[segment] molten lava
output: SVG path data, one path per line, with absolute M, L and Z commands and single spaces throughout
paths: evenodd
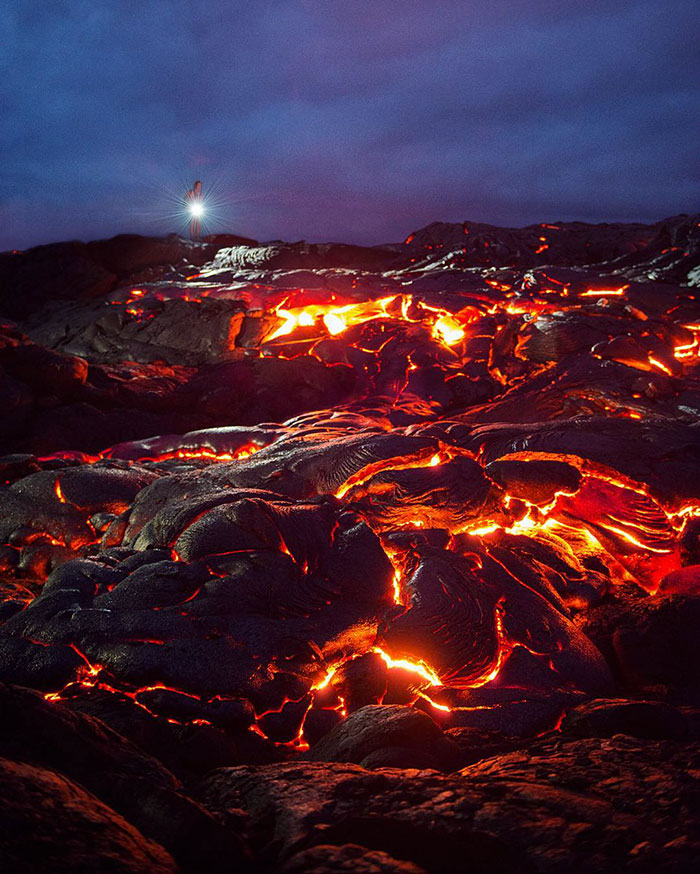
M 458 343 L 466 337 L 465 327 L 478 316 L 478 311 L 469 306 L 457 313 L 452 313 L 442 308 L 430 305 L 409 295 L 394 295 L 360 303 L 350 303 L 338 306 L 321 304 L 311 304 L 295 307 L 287 305 L 287 300 L 275 308 L 274 313 L 282 322 L 264 337 L 264 342 L 269 343 L 282 337 L 287 337 L 302 328 L 324 331 L 331 336 L 341 335 L 352 327 L 379 320 L 409 323 L 422 323 L 430 330 L 434 338 L 449 347 Z
M 171 386 L 180 386 L 188 402 L 203 400 L 203 420 L 190 430 L 79 451 L 63 445 L 31 462 L 37 469 L 12 485 L 9 508 L 24 523 L 8 534 L 7 563 L 28 585 L 20 594 L 22 623 L 43 607 L 39 589 L 53 573 L 46 597 L 65 598 L 67 606 L 36 647 L 66 641 L 76 660 L 47 699 L 112 695 L 174 725 L 228 727 L 235 711 L 245 729 L 286 755 L 306 748 L 319 725 L 327 727 L 367 703 L 409 703 L 451 725 L 504 694 L 528 696 L 530 685 L 565 696 L 610 693 L 602 657 L 581 630 L 590 605 L 632 590 L 641 598 L 663 592 L 665 585 L 692 587 L 700 503 L 683 479 L 694 450 L 673 434 L 667 423 L 693 416 L 700 345 L 700 313 L 689 289 L 652 301 L 643 284 L 559 268 L 549 260 L 562 243 L 559 225 L 541 225 L 524 245 L 533 266 L 475 270 L 466 261 L 474 249 L 441 250 L 442 243 L 406 239 L 412 256 L 398 272 L 329 275 L 313 289 L 289 289 L 289 275 L 230 285 L 209 281 L 206 267 L 176 302 L 226 310 L 222 357 L 207 369 L 132 364 L 105 372 L 80 402 L 87 407 L 114 383 L 128 396 L 133 381 L 153 379 L 154 416 L 170 421 Z M 108 300 L 140 343 L 177 292 L 166 283 L 146 282 Z M 495 239 L 478 234 L 484 257 L 495 257 Z M 182 654 L 192 648 L 207 666 L 198 672 Z M 425 259 L 440 259 L 442 273 L 422 273 Z M 237 412 L 234 425 L 218 407 L 222 400 Z M 668 435 L 668 454 L 647 450 Z M 448 280 L 458 265 L 469 267 L 453 286 Z

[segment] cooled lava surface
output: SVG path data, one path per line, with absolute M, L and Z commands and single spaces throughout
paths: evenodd
M 370 248 L 211 237 L 200 243 L 126 236 L 93 243 L 65 243 L 1 255 L 0 595 L 0 770 L 5 810 L 0 825 L 0 858 L 15 871 L 284 872 L 684 872 L 697 870 L 700 757 L 700 216 L 682 216 L 650 226 L 555 223 L 510 230 L 474 223 L 429 225 L 399 244 Z

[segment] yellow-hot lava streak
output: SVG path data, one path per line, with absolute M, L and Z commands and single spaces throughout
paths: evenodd
M 580 294 L 580 297 L 584 298 L 589 297 L 604 297 L 623 296 L 629 285 L 625 285 L 616 289 L 590 289 Z
M 187 448 L 183 447 L 161 453 L 141 460 L 160 462 L 174 459 L 191 460 L 199 459 L 220 462 L 227 462 L 246 459 L 262 448 L 252 443 L 250 443 L 232 452 L 220 452 L 205 446 L 194 448 Z
M 433 669 L 421 660 L 413 661 L 406 659 L 395 659 L 378 646 L 371 650 L 379 655 L 390 669 L 395 668 L 401 669 L 417 675 L 431 687 L 439 687 L 444 685 Z
M 313 304 L 302 307 L 287 308 L 280 306 L 275 309 L 275 314 L 283 320 L 281 325 L 265 338 L 265 342 L 269 342 L 280 337 L 287 336 L 300 327 L 312 327 L 320 321 L 331 335 L 336 335 L 345 331 L 349 326 L 359 324 L 374 319 L 389 316 L 387 308 L 398 299 L 398 294 L 372 301 L 341 306 L 333 306 L 318 304 Z
M 468 307 L 459 313 L 454 314 L 442 308 L 430 306 L 422 301 L 414 301 L 412 296 L 397 294 L 374 300 L 342 305 L 311 304 L 299 307 L 287 306 L 286 301 L 275 308 L 274 313 L 282 322 L 263 339 L 266 343 L 292 334 L 299 328 L 323 327 L 330 336 L 338 336 L 353 326 L 377 319 L 391 319 L 413 323 L 422 323 L 429 327 L 433 338 L 448 346 L 453 346 L 466 337 L 465 325 L 480 315 L 473 307 Z
M 59 502 L 64 503 L 68 503 L 63 493 L 61 486 L 60 481 L 57 476 L 55 483 L 54 490 Z

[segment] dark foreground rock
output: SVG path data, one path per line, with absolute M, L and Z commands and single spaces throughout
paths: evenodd
M 387 769 L 373 772 L 350 764 L 302 763 L 216 771 L 203 785 L 204 798 L 214 808 L 242 807 L 248 814 L 248 835 L 272 867 L 285 859 L 294 871 L 294 859 L 311 859 L 316 865 L 338 858 L 340 846 L 354 844 L 382 852 L 436 874 L 472 870 L 500 872 L 580 872 L 648 871 L 691 872 L 700 850 L 697 822 L 698 754 L 684 745 L 671 742 L 643 742 L 619 735 L 611 739 L 570 740 L 545 738 L 523 751 L 497 756 L 447 776 L 434 771 Z
M 341 846 L 320 845 L 296 854 L 280 869 L 280 874 L 335 874 L 335 872 L 346 872 L 354 874 L 423 874 L 424 870 L 413 863 L 397 859 L 381 851 L 371 850 L 356 844 L 345 844 Z
M 144 837 L 141 833 L 99 800 L 71 781 L 51 771 L 20 763 L 0 759 L 0 794 L 4 801 L 0 825 L 0 851 L 5 870 L 37 873 L 43 871 L 88 874 L 98 869 L 128 874 L 175 874 L 179 867 L 162 847 Z
M 692 743 L 700 740 L 700 709 L 687 707 L 679 709 L 660 701 L 652 701 L 621 699 L 595 699 L 568 710 L 561 723 L 561 730 L 564 734 L 579 737 L 611 737 L 622 734 L 642 739 L 675 739 Z
M 127 831 L 129 840 L 141 842 L 143 854 L 152 851 L 156 865 L 159 853 L 164 860 L 162 870 L 175 870 L 170 854 L 178 861 L 178 870 L 196 872 L 204 865 L 210 871 L 222 870 L 223 858 L 230 864 L 241 864 L 244 858 L 241 846 L 235 834 L 227 833 L 213 816 L 187 795 L 181 783 L 154 758 L 146 754 L 95 718 L 75 712 L 61 702 L 47 700 L 31 690 L 0 684 L 0 752 L 15 763 L 23 762 L 28 766 L 15 771 L 13 763 L 6 761 L 6 780 L 22 782 L 21 796 L 28 799 L 20 816 L 28 819 L 22 831 L 29 831 L 32 803 L 41 809 L 49 805 L 40 798 L 56 794 L 54 805 L 77 806 L 86 819 L 107 819 L 117 824 L 114 829 L 117 841 L 121 829 Z M 56 837 L 61 831 L 61 820 L 50 826 L 51 813 L 46 809 L 46 820 L 37 825 L 37 834 L 45 833 L 47 860 L 54 846 L 56 870 L 71 870 L 71 864 L 88 866 L 89 846 L 77 850 L 75 860 L 71 856 L 72 837 L 67 836 L 64 844 Z M 133 868 L 127 839 L 120 870 L 145 870 L 146 861 Z M 13 797 L 12 783 L 8 782 L 5 804 Z M 16 848 L 16 860 L 20 860 L 25 842 Z M 78 833 L 82 827 L 75 823 L 67 833 Z M 5 811 L 12 822 L 13 809 L 11 805 Z M 4 836 L 10 846 L 12 828 Z M 36 864 L 42 855 L 37 848 Z M 22 840 L 26 842 L 31 838 L 27 833 Z

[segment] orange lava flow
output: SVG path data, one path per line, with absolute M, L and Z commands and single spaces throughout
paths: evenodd
M 433 336 L 449 346 L 453 345 L 462 340 L 466 335 L 464 328 L 458 323 L 454 317 L 446 314 L 440 317 L 433 326 Z
M 291 335 L 300 328 L 322 328 L 330 336 L 340 335 L 350 327 L 378 319 L 390 319 L 412 323 L 423 323 L 430 329 L 432 337 L 450 348 L 466 337 L 465 326 L 479 314 L 470 306 L 459 313 L 452 313 L 442 308 L 431 306 L 419 300 L 415 301 L 411 295 L 396 294 L 378 299 L 340 305 L 317 304 L 295 307 L 286 305 L 288 298 L 281 304 L 274 308 L 273 312 L 282 322 L 264 338 L 262 342 L 267 343 Z M 414 317 L 408 311 L 413 310 Z
M 648 488 L 598 464 L 562 455 L 560 459 L 576 464 L 584 477 L 575 492 L 558 491 L 548 503 L 532 503 L 519 497 L 517 503 L 526 507 L 525 515 L 511 524 L 490 524 L 467 527 L 453 533 L 487 537 L 495 532 L 539 538 L 555 537 L 564 541 L 575 552 L 581 549 L 614 562 L 623 579 L 633 579 L 648 592 L 654 592 L 663 576 L 676 568 L 680 560 L 677 533 L 692 510 L 681 516 L 683 509 L 674 512 L 665 508 L 649 494 Z M 547 453 L 525 453 L 512 453 L 508 458 L 545 458 Z M 503 502 L 508 509 L 514 499 L 507 495 Z M 650 555 L 655 557 L 654 562 L 649 562 Z
M 229 462 L 248 458 L 261 448 L 251 443 L 249 443 L 234 452 L 219 452 L 207 447 L 201 447 L 192 449 L 186 448 L 181 448 L 156 455 L 142 458 L 141 460 L 160 462 L 174 459 L 191 460 L 200 459 L 221 462 Z
M 387 307 L 397 299 L 397 294 L 373 301 L 341 306 L 333 306 L 318 304 L 312 304 L 305 307 L 286 308 L 279 305 L 275 310 L 275 314 L 284 321 L 274 331 L 265 338 L 264 342 L 269 342 L 280 337 L 289 335 L 299 327 L 313 327 L 320 321 L 330 335 L 342 334 L 349 326 L 388 316 Z

